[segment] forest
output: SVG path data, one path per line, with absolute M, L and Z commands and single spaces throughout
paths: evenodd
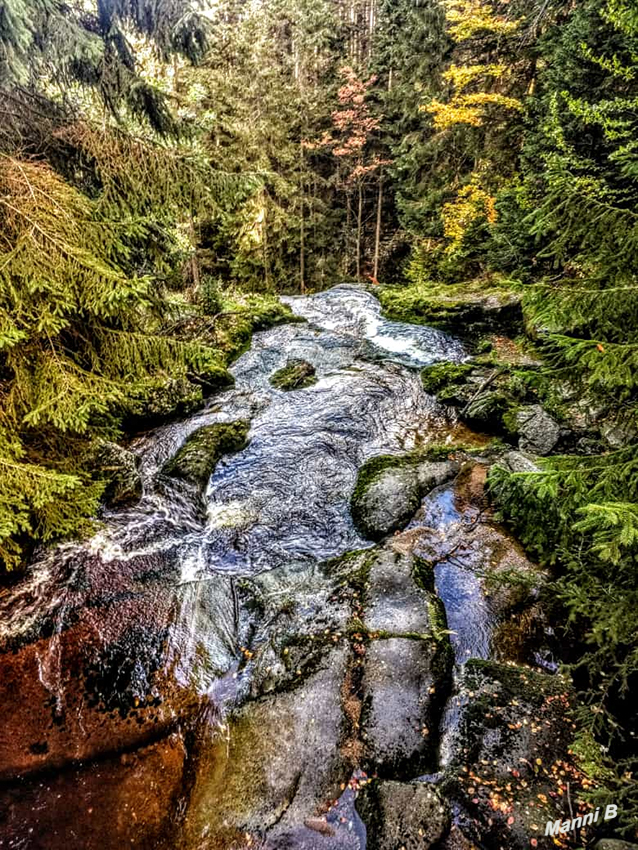
M 579 743 L 593 778 L 582 793 L 588 806 L 618 805 L 617 837 L 638 840 L 638 346 L 638 5 L 632 0 L 4 0 L 0 8 L 0 584 L 10 594 L 42 553 L 98 533 L 103 506 L 129 506 L 142 492 L 127 447 L 132 437 L 203 411 L 233 384 L 232 366 L 250 349 L 253 334 L 291 322 L 290 296 L 313 296 L 345 282 L 375 295 L 386 320 L 442 330 L 463 341 L 470 359 L 425 366 L 422 386 L 470 428 L 489 437 L 491 458 L 485 489 L 490 511 L 548 576 L 539 593 L 558 664 L 576 694 Z M 501 460 L 526 442 L 531 459 L 525 467 Z M 224 449 L 239 449 L 247 433 L 241 430 Z M 589 839 L 577 836 L 559 846 L 584 847 Z M 635 845 L 598 844 L 604 850 Z

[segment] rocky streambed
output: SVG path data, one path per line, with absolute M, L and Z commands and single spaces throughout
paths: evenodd
M 202 412 L 138 438 L 131 447 L 139 479 L 138 502 L 104 512 L 101 529 L 90 542 L 63 545 L 35 560 L 24 577 L 0 596 L 0 847 L 77 850 L 248 848 L 452 849 L 553 847 L 544 824 L 578 809 L 588 780 L 574 752 L 579 748 L 568 683 L 555 672 L 550 628 L 537 601 L 545 577 L 494 521 L 484 495 L 485 472 L 492 459 L 490 445 L 458 426 L 423 388 L 418 370 L 438 362 L 464 362 L 463 346 L 442 331 L 384 320 L 374 296 L 344 285 L 312 297 L 287 299 L 294 312 L 308 321 L 262 332 L 233 368 L 236 386 L 214 397 Z

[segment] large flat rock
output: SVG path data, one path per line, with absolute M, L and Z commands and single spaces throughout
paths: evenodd
M 433 574 L 422 561 L 383 547 L 371 564 L 366 587 L 363 622 L 371 638 L 366 651 L 362 682 L 363 703 L 362 730 L 365 764 L 385 777 L 403 777 L 424 772 L 432 766 L 439 719 L 451 676 L 452 654 L 445 626 L 445 613 L 433 590 Z
M 142 746 L 169 732 L 179 722 L 195 714 L 210 684 L 232 666 L 237 654 L 232 579 L 221 576 L 209 581 L 181 584 L 164 557 L 142 556 L 124 561 L 107 561 L 83 551 L 68 566 L 72 574 L 60 578 L 67 583 L 61 596 L 55 598 L 55 587 L 45 589 L 52 594 L 49 606 L 30 625 L 20 628 L 20 609 L 13 613 L 16 629 L 5 628 L 0 651 L 0 779 L 8 779 Z
M 444 687 L 436 673 L 436 667 L 440 663 L 438 642 L 431 640 L 400 638 L 374 640 L 368 647 L 363 678 L 363 705 L 362 722 L 365 764 L 369 770 L 376 770 L 381 776 L 402 778 L 425 772 L 432 768 L 440 708 L 440 694 Z
M 260 838 L 268 831 L 273 839 L 278 834 L 302 828 L 306 820 L 319 817 L 339 794 L 341 784 L 348 781 L 353 766 L 340 750 L 344 729 L 340 690 L 345 677 L 348 653 L 343 646 L 329 651 L 318 669 L 295 687 L 249 702 L 229 717 L 227 731 L 214 742 L 199 765 L 186 823 L 186 846 L 201 846 L 197 843 L 206 840 L 213 846 L 225 846 L 237 837 L 247 833 Z

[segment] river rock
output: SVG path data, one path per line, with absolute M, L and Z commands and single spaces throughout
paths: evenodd
M 434 462 L 428 461 L 419 462 L 413 457 L 383 458 L 372 458 L 361 468 L 351 502 L 353 519 L 359 531 L 368 539 L 379 540 L 405 525 L 415 513 L 424 495 L 432 489 L 450 479 L 458 472 L 459 465 L 451 461 Z
M 111 506 L 127 505 L 138 501 L 142 493 L 142 481 L 139 469 L 139 458 L 136 454 L 113 442 L 104 442 L 99 447 L 93 460 L 96 477 L 103 479 L 106 483 L 102 499 Z
M 564 790 L 565 776 L 570 780 L 572 799 L 577 798 L 582 789 L 580 782 L 583 775 L 570 752 L 575 732 L 571 708 L 574 696 L 565 678 L 537 672 L 525 667 L 473 659 L 467 662 L 452 716 L 457 718 L 455 729 L 449 735 L 444 750 L 447 766 L 440 790 L 466 812 L 470 836 L 485 846 L 506 847 L 510 850 L 529 850 L 533 838 L 538 848 L 554 847 L 551 838 L 544 838 L 544 826 L 547 820 L 567 819 L 568 802 Z
M 202 427 L 190 434 L 186 441 L 173 458 L 166 463 L 162 470 L 163 474 L 185 479 L 194 483 L 201 487 L 205 486 L 223 455 L 241 450 L 247 446 L 247 437 L 250 426 L 249 421 L 239 420 L 231 423 L 216 423 Z
M 285 391 L 289 391 L 304 388 L 316 383 L 315 368 L 312 364 L 304 360 L 292 359 L 287 362 L 286 366 L 278 370 L 271 376 L 270 381 L 272 385 L 278 389 Z
M 404 638 L 386 638 L 372 641 L 367 650 L 362 687 L 364 696 L 362 716 L 365 762 L 369 769 L 375 768 L 382 777 L 403 777 L 431 769 L 441 702 L 439 697 L 444 691 L 445 685 L 437 674 L 441 662 L 439 646 L 436 641 Z
M 412 634 L 426 637 L 430 636 L 431 625 L 430 607 L 435 601 L 432 596 L 433 584 L 433 573 L 422 562 L 389 549 L 381 549 L 370 565 L 366 590 L 364 623 L 369 632 L 384 632 L 396 635 L 405 635 Z M 417 565 L 421 567 L 419 584 L 415 575 Z M 423 581 L 427 582 L 427 591 L 423 585 Z
M 487 287 L 481 281 L 480 284 L 449 284 L 441 286 L 410 288 L 400 287 L 388 288 L 380 293 L 385 315 L 391 319 L 429 325 L 447 330 L 457 336 L 475 339 L 489 332 L 517 334 L 522 328 L 521 295 L 505 288 Z
M 519 451 L 510 451 L 504 455 L 501 461 L 511 472 L 518 473 L 537 472 L 542 471 L 533 458 L 528 456 Z
M 621 421 L 617 420 L 602 423 L 600 429 L 601 435 L 607 446 L 613 450 L 619 449 L 628 445 L 636 439 L 637 432 L 634 423 L 630 421 Z
M 516 423 L 519 436 L 519 447 L 524 451 L 528 451 L 541 456 L 548 455 L 556 446 L 560 437 L 560 428 L 557 422 L 539 405 L 528 405 L 520 408 L 516 413 Z
M 326 646 L 343 639 L 352 613 L 347 592 L 339 593 L 339 586 L 349 581 L 354 573 L 364 568 L 374 554 L 369 551 L 356 553 L 328 564 L 290 564 L 267 572 L 250 581 L 246 581 L 241 585 L 242 606 L 246 613 L 242 616 L 245 644 L 250 646 L 250 657 L 245 671 L 251 674 L 250 694 L 253 698 L 299 683 L 299 676 L 315 668 L 325 653 Z
M 450 811 L 433 786 L 424 782 L 374 781 L 364 787 L 357 801 L 357 809 L 367 828 L 368 850 L 397 850 L 401 848 L 408 850 L 426 850 L 435 846 L 450 828 Z
M 363 622 L 372 639 L 367 648 L 362 684 L 363 701 L 362 720 L 365 759 L 368 767 L 387 777 L 401 777 L 430 767 L 442 705 L 448 688 L 452 662 L 452 654 L 447 634 L 443 606 L 433 592 L 433 573 L 417 559 L 385 549 L 380 551 L 371 566 L 366 590 Z
M 232 840 L 247 833 L 262 836 L 266 832 L 277 835 L 302 827 L 307 819 L 320 817 L 333 799 L 339 796 L 341 784 L 348 781 L 353 766 L 341 752 L 343 725 L 341 689 L 346 672 L 348 653 L 344 646 L 325 652 L 317 670 L 308 677 L 299 677 L 295 687 L 251 701 L 230 715 L 226 734 L 219 736 L 199 767 L 194 785 L 186 824 L 187 846 L 198 846 L 204 838 L 212 846 L 230 846 Z

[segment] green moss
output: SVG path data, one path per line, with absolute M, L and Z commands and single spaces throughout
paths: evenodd
M 165 464 L 162 470 L 164 474 L 189 480 L 204 487 L 222 456 L 229 453 L 239 451 L 247 446 L 247 436 L 250 425 L 247 421 L 239 420 L 231 423 L 217 423 L 203 427 L 191 434 L 177 454 Z
M 503 427 L 506 433 L 511 436 L 516 436 L 518 432 L 517 414 L 520 409 L 520 405 L 516 404 L 512 404 L 502 415 L 502 419 Z
M 377 550 L 373 548 L 350 551 L 339 557 L 330 560 L 324 563 L 324 570 L 328 576 L 335 577 L 340 581 L 340 586 L 358 592 L 360 600 L 363 600 L 368 583 L 369 576 L 372 565 L 377 555 Z
M 425 460 L 425 456 L 421 453 L 410 453 L 403 455 L 381 455 L 371 458 L 364 463 L 359 469 L 356 483 L 352 498 L 353 502 L 359 502 L 371 485 L 388 469 L 401 468 L 414 465 L 421 461 Z
M 438 363 L 424 368 L 421 372 L 421 381 L 426 392 L 432 393 L 436 393 L 452 384 L 456 385 L 464 382 L 473 369 L 472 364 L 466 363 L 462 364 L 446 362 L 447 363 Z
M 316 383 L 315 370 L 314 366 L 306 361 L 302 360 L 289 360 L 286 366 L 278 370 L 270 377 L 270 381 L 273 386 L 283 391 L 290 391 L 304 388 Z
M 126 430 L 133 431 L 152 427 L 174 417 L 183 417 L 189 415 L 202 407 L 204 403 L 202 387 L 192 383 L 184 376 L 176 378 L 159 377 L 144 381 L 135 382 L 129 387 L 127 400 L 125 404 L 123 425 Z
M 505 430 L 503 422 L 505 416 L 512 409 L 512 403 L 505 393 L 497 390 L 492 392 L 485 392 L 469 404 L 464 415 L 467 420 L 491 432 L 501 433 Z
M 486 330 L 500 330 L 520 327 L 522 320 L 520 301 L 506 283 L 499 283 L 475 280 L 458 284 L 444 284 L 429 282 L 420 282 L 410 286 L 384 287 L 378 292 L 385 316 L 392 320 L 439 327 L 459 335 L 473 339 L 483 336 Z
M 576 734 L 571 746 L 571 750 L 577 759 L 578 765 L 589 777 L 602 784 L 612 782 L 614 778 L 614 773 L 610 768 L 605 765 L 601 752 L 600 746 L 595 740 L 590 731 L 586 729 L 579 729 Z

